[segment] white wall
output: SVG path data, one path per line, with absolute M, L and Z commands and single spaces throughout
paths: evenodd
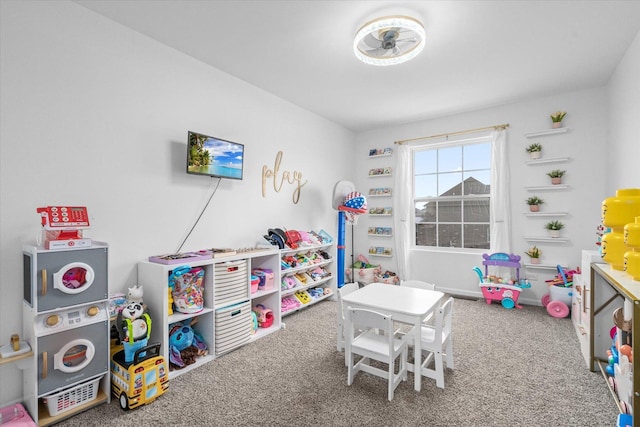
M 563 235 L 571 239 L 567 244 L 552 244 L 536 243 L 543 251 L 543 264 L 575 266 L 580 265 L 580 249 L 595 249 L 595 231 L 600 222 L 600 204 L 604 197 L 604 167 L 606 132 L 606 95 L 604 87 L 587 90 L 548 96 L 451 116 L 362 133 L 357 138 L 357 157 L 364 160 L 359 163 L 357 183 L 359 191 L 366 193 L 372 186 L 380 186 L 385 179 L 390 186 L 394 183 L 389 178 L 367 178 L 368 168 L 379 166 L 372 163 L 394 163 L 394 159 L 384 158 L 365 161 L 370 148 L 394 147 L 394 141 L 509 123 L 507 142 L 511 181 L 510 186 L 512 233 L 512 252 L 528 260 L 523 251 L 535 243 L 524 241 L 524 235 L 546 236 L 543 226 L 550 218 L 531 218 L 524 215 L 528 210 L 524 200 L 534 194 L 546 201 L 544 208 L 549 211 L 567 211 L 570 215 L 560 218 L 566 225 Z M 436 283 L 440 289 L 462 295 L 481 296 L 472 267 L 481 265 L 483 251 L 467 251 L 455 253 L 445 251 L 415 250 L 410 255 L 410 278 L 427 280 Z M 552 270 L 523 270 L 520 277 L 529 277 L 534 285 L 521 293 L 519 303 L 540 304 L 540 297 L 548 292 L 545 281 L 556 273 Z M 546 172 L 557 168 L 568 170 L 563 181 L 571 187 L 567 192 L 542 192 L 532 193 L 525 190 L 525 186 L 550 184 Z M 569 163 L 530 166 L 524 165 L 529 158 L 524 148 L 534 141 L 543 144 L 544 157 L 571 157 Z M 564 134 L 528 139 L 523 134 L 551 128 L 549 114 L 558 110 L 569 111 L 564 123 L 570 130 Z M 363 217 L 356 227 L 356 252 L 365 253 L 372 242 L 380 242 L 380 238 L 370 238 L 366 236 L 368 224 L 380 225 L 383 220 Z M 398 271 L 393 259 L 371 258 L 387 269 Z M 368 204 L 374 206 L 378 200 L 369 198 Z
M 608 158 L 606 180 L 607 197 L 614 196 L 617 189 L 626 188 L 640 188 L 640 168 L 638 168 L 638 160 L 640 158 L 640 33 L 639 32 L 619 64 L 608 85 Z
M 185 173 L 187 130 L 193 130 L 246 144 L 244 181 L 222 181 L 206 212 L 182 250 L 195 250 L 207 247 L 252 247 L 270 226 L 307 230 L 324 229 L 336 237 L 337 213 L 332 209 L 331 196 L 334 183 L 340 179 L 353 179 L 351 148 L 354 135 L 347 130 L 67 1 L 1 2 L 1 67 L 0 224 L 2 277 L 0 284 L 0 343 L 8 343 L 10 334 L 21 331 L 22 291 L 22 244 L 34 240 L 40 228 L 36 207 L 56 204 L 88 206 L 93 226 L 84 235 L 110 243 L 109 283 L 112 293 L 136 284 L 136 262 L 149 256 L 176 251 L 205 204 L 215 181 Z M 279 178 L 283 171 L 300 171 L 305 182 L 298 205 L 292 202 L 293 185 L 285 183 L 279 193 L 274 190 L 272 181 L 267 182 L 266 197 L 262 196 L 262 166 L 273 169 L 277 151 L 284 151 Z M 13 365 L 1 365 L 0 407 L 21 399 L 21 375 Z

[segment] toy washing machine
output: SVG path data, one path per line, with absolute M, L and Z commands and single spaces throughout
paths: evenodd
M 34 246 L 23 246 L 24 285 L 23 316 L 23 336 L 31 345 L 34 356 L 23 372 L 24 403 L 37 425 L 48 425 L 47 410 L 40 410 L 43 406 L 49 408 L 48 417 L 65 417 L 73 415 L 75 406 L 87 408 L 85 404 L 95 399 L 96 404 L 109 401 L 109 347 L 110 343 L 108 301 L 108 245 L 95 241 L 92 247 L 48 250 Z M 103 393 L 98 397 L 97 389 L 102 389 Z

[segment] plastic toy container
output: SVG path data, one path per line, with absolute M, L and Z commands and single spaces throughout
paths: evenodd
M 15 427 L 36 427 L 35 423 L 23 406 L 19 403 L 2 408 L 0 410 L 0 423 L 2 426 Z
M 99 387 L 99 383 L 102 377 L 99 377 L 95 379 L 72 387 L 51 395 L 45 396 L 44 401 L 51 417 L 65 412 L 85 403 L 92 401 L 96 399 Z

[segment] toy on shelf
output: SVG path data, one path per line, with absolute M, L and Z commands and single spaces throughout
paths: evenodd
M 274 315 L 271 309 L 267 308 L 264 304 L 256 304 L 253 308 L 252 312 L 256 314 L 258 326 L 262 328 L 267 328 L 272 326 L 274 319 Z
M 611 389 L 616 395 L 619 401 L 622 412 L 626 414 L 631 414 L 631 403 L 633 399 L 633 350 L 631 346 L 627 344 L 623 344 L 620 339 L 620 330 L 618 326 L 614 326 L 610 332 L 612 343 L 611 347 L 607 350 L 608 364 L 605 369 Z M 614 315 L 614 323 L 618 323 L 615 319 L 615 312 Z
M 189 324 L 184 324 L 179 322 L 169 325 L 169 353 L 170 369 L 181 369 L 188 365 L 195 363 L 196 357 L 208 354 L 208 350 L 207 345 L 202 338 L 191 326 L 197 322 L 197 317 Z
M 203 295 L 204 289 L 204 269 L 201 267 L 192 267 L 185 265 L 173 269 L 169 277 L 169 286 L 172 290 L 172 294 L 176 311 L 189 314 L 193 313 L 197 313 L 203 310 L 204 306 L 204 299 Z
M 549 286 L 550 292 L 544 295 L 541 299 L 542 304 L 546 307 L 547 312 L 553 317 L 558 318 L 564 318 L 569 315 L 572 302 L 573 286 L 573 274 L 580 274 L 580 269 L 565 271 L 562 266 L 557 265 L 558 274 L 555 278 L 545 281 Z
M 523 289 L 532 287 L 528 280 L 521 280 L 519 274 L 519 270 L 521 266 L 520 261 L 521 257 L 513 254 L 499 253 L 483 254 L 483 264 L 485 268 L 484 273 L 479 267 L 474 267 L 474 270 L 479 277 L 479 285 L 488 305 L 495 301 L 500 301 L 503 307 L 509 309 L 516 308 L 520 309 L 523 307 L 517 303 L 520 293 Z M 493 275 L 489 275 L 489 266 L 505 267 L 515 270 L 515 278 L 506 279 Z

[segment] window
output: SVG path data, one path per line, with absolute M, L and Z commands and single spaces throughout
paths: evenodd
M 415 232 L 415 245 L 420 247 L 438 247 L 476 249 L 490 249 L 490 194 L 491 172 L 491 144 L 489 136 L 451 143 L 437 144 L 413 149 L 413 201 L 414 207 L 413 228 Z

